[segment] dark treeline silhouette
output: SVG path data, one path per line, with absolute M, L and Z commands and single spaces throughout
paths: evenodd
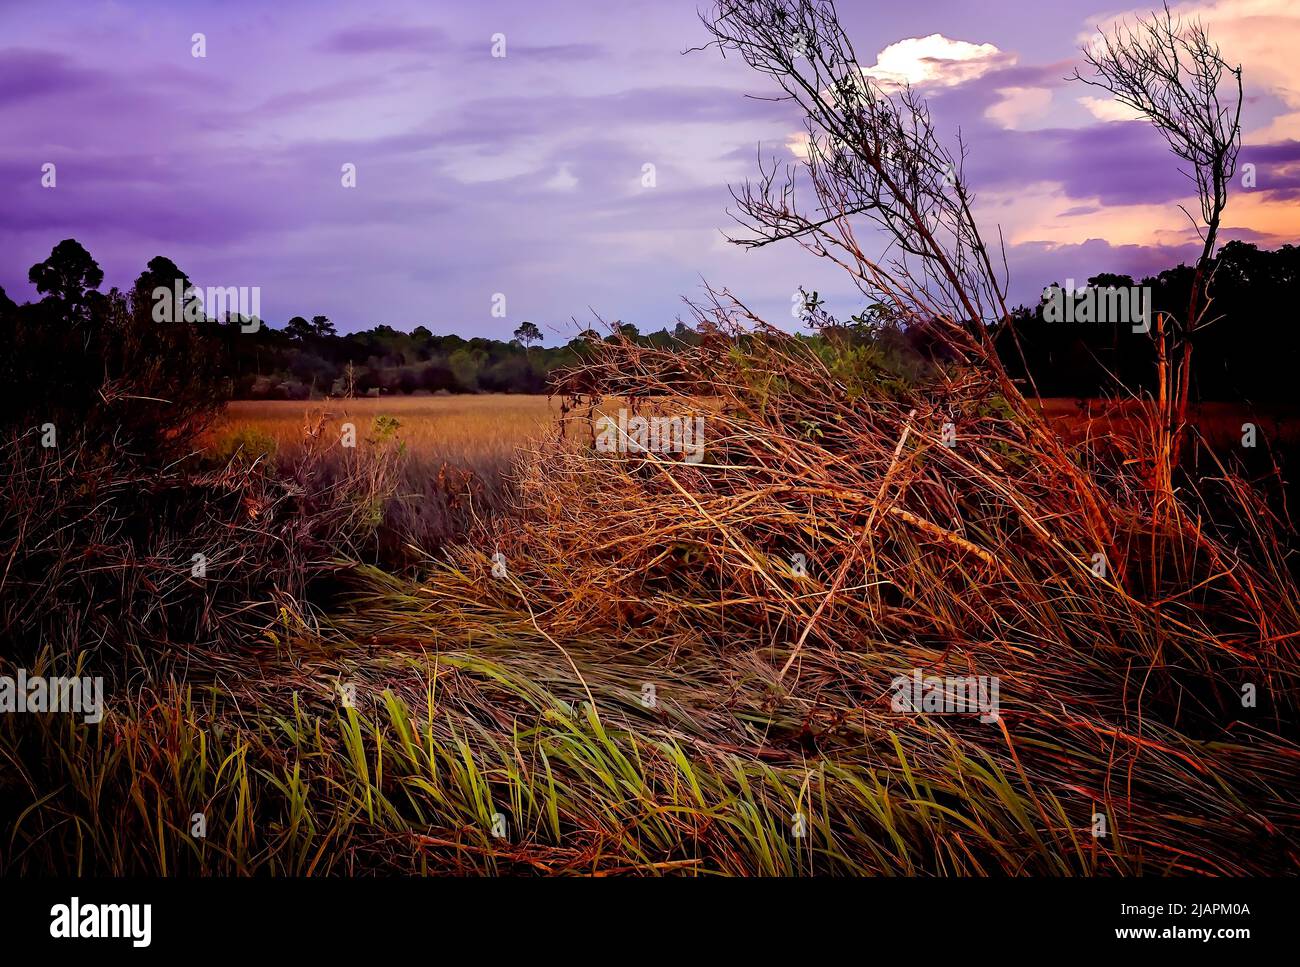
M 1289 244 L 1271 252 L 1236 240 L 1225 245 L 1213 263 L 1214 275 L 1209 291 L 1212 302 L 1206 320 L 1192 335 L 1192 397 L 1204 401 L 1276 402 L 1295 399 L 1295 379 L 1300 362 L 1300 247 Z M 1063 322 L 1044 319 L 1045 301 L 1014 311 L 1014 329 L 1024 353 L 1023 362 L 1009 331 L 998 334 L 998 351 L 1010 373 L 1019 379 L 1031 374 L 1040 395 L 1086 397 L 1112 394 L 1121 388 L 1155 392 L 1156 352 L 1152 333 L 1134 332 L 1130 322 Z M 1139 281 L 1128 276 L 1104 274 L 1087 279 L 1089 287 L 1150 287 L 1153 312 L 1171 313 L 1170 327 L 1185 313 L 1195 274 L 1194 267 L 1180 265 Z
M 264 326 L 252 333 L 237 332 L 226 344 L 226 369 L 232 393 L 237 398 L 303 399 L 325 395 L 390 395 L 429 392 L 471 393 L 484 392 L 545 393 L 552 384 L 554 372 L 577 364 L 590 340 L 602 337 L 591 329 L 556 347 L 530 346 L 543 336 L 532 322 L 521 323 L 512 342 L 479 337 L 438 336 L 422 325 L 407 333 L 386 325 L 344 335 L 336 334 L 327 318 L 318 315 L 310 321 L 296 316 L 282 330 Z M 666 331 L 641 336 L 634 325 L 619 325 L 622 335 L 669 345 L 674 336 Z
M 48 425 L 62 441 L 74 436 L 88 446 L 109 449 L 120 458 L 159 466 L 183 452 L 193 438 L 214 416 L 222 399 L 225 376 L 219 338 L 205 327 L 157 324 L 152 318 L 153 289 L 186 282 L 183 273 L 167 258 L 154 257 L 129 290 L 98 291 L 104 274 L 88 252 L 73 239 L 57 244 L 47 259 L 31 267 L 28 276 L 42 298 L 18 306 L 0 289 L 0 418 L 0 427 L 21 430 Z
M 0 335 L 8 349 L 0 363 L 6 421 L 27 425 L 68 415 L 79 426 L 99 401 L 119 389 L 138 412 L 142 431 L 153 425 L 162 436 L 177 436 L 174 423 L 195 417 L 200 400 L 231 398 L 305 399 L 327 395 L 432 392 L 545 392 L 555 370 L 577 364 L 588 342 L 602 336 L 589 329 L 559 347 L 540 347 L 543 334 L 534 323 L 523 321 L 511 342 L 477 337 L 437 336 L 421 325 L 408 334 L 385 324 L 341 336 L 326 316 L 293 317 L 282 329 L 232 313 L 219 320 L 177 309 L 178 322 L 157 322 L 155 289 L 185 290 L 192 284 L 186 273 L 165 257 L 154 258 L 128 291 L 100 292 L 104 272 L 82 245 L 71 238 L 59 243 L 46 260 L 32 267 L 28 276 L 42 298 L 19 306 L 0 289 Z M 642 336 L 633 324 L 617 324 L 619 335 L 661 345 L 695 337 L 684 325 Z
M 530 321 L 521 324 L 513 341 L 435 335 L 422 325 L 407 334 L 386 325 L 340 336 L 327 316 L 295 316 L 281 329 L 231 313 L 224 319 L 161 324 L 155 318 L 155 289 L 190 285 L 187 275 L 168 258 L 154 257 L 128 291 L 99 292 L 104 273 L 79 242 L 66 239 L 28 273 L 41 299 L 18 306 L 0 288 L 0 336 L 10 350 L 0 360 L 6 415 L 23 424 L 66 416 L 84 422 L 105 399 L 117 399 L 115 420 L 126 411 L 134 434 L 159 440 L 187 437 L 180 425 L 206 418 L 215 400 L 230 398 L 297 399 L 425 392 L 547 392 L 557 372 L 579 363 L 596 332 L 588 330 L 558 347 L 535 346 L 543 335 Z M 1194 333 L 1193 397 L 1202 400 L 1280 401 L 1290 399 L 1300 354 L 1296 307 L 1300 300 L 1300 249 L 1290 244 L 1272 252 L 1234 240 L 1216 258 L 1211 323 Z M 1130 321 L 1052 321 L 1042 303 L 1013 311 L 1015 339 L 1005 327 L 997 336 L 998 351 L 1014 378 L 1031 378 L 1042 396 L 1090 397 L 1154 389 L 1156 358 L 1151 333 L 1135 332 Z M 935 344 L 922 326 L 900 331 L 882 306 L 871 307 L 842 328 L 824 314 L 814 293 L 805 319 L 824 340 L 831 325 L 882 351 L 886 367 L 907 378 L 907 358 L 930 357 Z M 1194 269 L 1182 265 L 1141 280 L 1105 273 L 1086 280 L 1093 287 L 1149 287 L 1153 312 L 1177 313 L 1186 303 Z M 646 345 L 670 346 L 676 341 L 695 342 L 699 336 L 680 321 L 674 329 L 642 334 L 631 324 L 616 325 L 618 335 Z

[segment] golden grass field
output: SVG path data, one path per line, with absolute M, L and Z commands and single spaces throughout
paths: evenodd
M 560 400 L 542 395 L 483 394 L 475 395 L 405 396 L 316 401 L 233 401 L 211 432 L 215 441 L 237 429 L 253 429 L 274 439 L 279 452 L 290 452 L 300 444 L 310 416 L 322 414 L 336 422 L 354 421 L 360 429 L 370 426 L 377 416 L 390 416 L 399 421 L 398 435 L 415 458 L 436 463 L 445 462 L 468 468 L 505 468 L 520 445 L 554 430 L 554 420 L 560 416 Z M 1141 423 L 1138 403 L 1054 398 L 1041 401 L 1047 416 L 1070 438 L 1131 435 Z M 1190 416 L 1194 426 L 1213 448 L 1232 448 L 1241 437 L 1241 424 L 1248 419 L 1258 424 L 1262 437 L 1274 444 L 1292 445 L 1300 436 L 1300 425 L 1274 412 L 1255 412 L 1240 404 L 1208 403 L 1194 408 Z
M 273 438 L 280 451 L 290 450 L 300 443 L 310 416 L 322 414 L 337 422 L 355 421 L 359 430 L 372 424 L 377 416 L 393 416 L 400 424 L 397 434 L 413 454 L 434 461 L 445 461 L 464 466 L 492 465 L 510 461 L 517 447 L 547 430 L 559 414 L 560 402 L 542 395 L 487 394 L 471 395 L 390 397 L 319 401 L 233 401 L 212 432 L 216 439 L 238 428 L 252 428 Z
M 294 463 L 302 454 L 304 441 L 314 427 L 336 442 L 343 423 L 353 422 L 359 443 L 374 435 L 379 418 L 396 419 L 392 434 L 405 455 L 398 464 L 398 496 L 387 504 L 384 513 L 389 539 L 401 544 L 409 538 L 429 550 L 453 539 L 462 539 L 475 521 L 500 515 L 512 504 L 513 472 L 519 464 L 520 448 L 548 433 L 554 433 L 561 403 L 544 395 L 482 394 L 404 396 L 306 401 L 233 401 L 208 434 L 208 447 L 221 459 L 238 449 L 249 455 L 264 454 L 282 465 Z

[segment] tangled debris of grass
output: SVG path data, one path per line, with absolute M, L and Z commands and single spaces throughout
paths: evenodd
M 1231 541 L 1184 505 L 1153 501 L 1140 466 L 1088 466 L 1088 453 L 1067 449 L 992 380 L 962 368 L 899 396 L 849 395 L 819 355 L 782 333 L 764 332 L 736 355 L 722 336 L 673 354 L 611 343 L 583 376 L 610 395 L 635 395 L 644 413 L 705 412 L 706 452 L 698 464 L 651 452 L 598 453 L 573 432 L 539 444 L 521 468 L 519 510 L 431 561 L 419 582 L 354 564 L 341 608 L 310 619 L 286 606 L 255 643 L 189 650 L 186 677 L 160 675 L 114 699 L 99 731 L 56 716 L 0 720 L 9 791 L 23 801 L 2 851 L 7 869 L 121 873 L 314 874 L 359 872 L 936 875 L 1257 874 L 1296 869 L 1298 750 L 1293 729 L 1298 597 L 1270 521 L 1246 500 Z M 919 669 L 925 676 L 989 675 L 1001 682 L 998 719 L 894 710 L 890 683 Z M 955 446 L 942 445 L 944 422 L 956 424 Z M 192 835 L 193 815 L 203 814 L 207 837 Z M 1255 685 L 1257 705 L 1242 705 L 1244 684 Z M 574 422 L 599 411 L 569 406 Z

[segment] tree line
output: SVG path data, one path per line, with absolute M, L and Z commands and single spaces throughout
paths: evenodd
M 1295 381 L 1300 370 L 1300 246 L 1285 245 L 1272 252 L 1238 240 L 1226 243 L 1203 271 L 1209 276 L 1208 305 L 1196 328 L 1185 335 L 1196 350 L 1190 356 L 1191 398 L 1206 401 L 1282 402 L 1295 399 Z M 1052 321 L 1047 298 L 1032 307 L 1019 306 L 1013 313 L 1011 327 L 1004 327 L 996 337 L 999 354 L 1011 375 L 1033 382 L 1041 396 L 1089 397 L 1112 394 L 1120 390 L 1155 392 L 1158 360 L 1154 332 L 1136 331 L 1131 319 L 1077 322 Z M 1184 318 L 1197 278 L 1197 267 L 1182 264 L 1138 281 L 1127 275 L 1102 274 L 1088 278 L 1087 284 L 1098 289 L 1149 288 L 1151 315 L 1166 314 L 1172 326 Z
M 210 398 L 302 399 L 349 395 L 498 392 L 541 393 L 553 387 L 557 372 L 580 362 L 593 340 L 626 338 L 658 347 L 699 340 L 699 334 L 684 324 L 642 335 L 632 324 L 618 324 L 608 336 L 588 330 L 562 344 L 544 348 L 538 326 L 522 322 L 511 341 L 434 334 L 424 325 L 406 333 L 384 324 L 342 335 L 325 315 L 295 316 L 280 329 L 232 312 L 217 320 L 200 314 L 187 324 L 157 322 L 155 291 L 189 289 L 190 278 L 165 256 L 152 259 L 129 289 L 100 292 L 104 274 L 84 246 L 68 238 L 27 273 L 41 298 L 18 306 L 0 288 L 0 336 L 10 351 L 0 356 L 0 390 L 9 416 L 47 417 L 54 411 L 89 412 L 92 402 L 120 394 L 121 405 L 140 411 L 140 433 L 162 436 L 206 409 Z M 1196 332 L 1191 385 L 1198 400 L 1289 400 L 1300 356 L 1300 248 L 1290 244 L 1271 252 L 1237 240 L 1224 246 L 1212 263 L 1211 309 Z M 1044 396 L 1089 397 L 1155 389 L 1157 359 L 1151 332 L 1134 331 L 1129 319 L 1063 322 L 1051 315 L 1046 291 L 1038 306 L 1019 306 L 995 335 L 995 345 L 1010 373 Z M 842 325 L 826 315 L 815 292 L 807 297 L 808 340 L 826 341 L 830 330 L 875 347 L 901 377 L 910 378 L 932 359 L 938 343 L 924 325 L 898 326 L 886 306 L 874 305 Z M 1086 280 L 1091 288 L 1148 288 L 1152 312 L 1178 314 L 1195 282 L 1195 269 L 1180 265 L 1139 281 L 1125 275 L 1101 274 Z

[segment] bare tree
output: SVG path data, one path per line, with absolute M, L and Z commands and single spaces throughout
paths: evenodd
M 831 0 L 721 0 L 702 19 L 723 56 L 736 53 L 754 70 L 772 78 L 783 92 L 774 99 L 793 101 L 805 116 L 808 149 L 800 167 L 759 160 L 760 176 L 731 191 L 739 209 L 733 216 L 745 231 L 731 241 L 753 248 L 791 239 L 845 269 L 868 300 L 890 306 L 901 323 L 938 323 L 951 346 L 984 365 L 1010 406 L 1025 416 L 1024 425 L 1046 450 L 1059 453 L 1060 441 L 1037 417 L 996 357 L 991 327 L 1011 325 L 1006 302 L 1006 259 L 999 245 L 998 270 L 972 214 L 973 199 L 962 172 L 967 148 L 958 136 L 954 152 L 940 142 L 924 99 L 908 86 L 887 92 L 861 67 Z M 1061 465 L 1072 468 L 1102 547 L 1110 545 L 1110 526 L 1072 462 L 1063 459 Z M 863 227 L 883 235 L 884 245 L 869 249 L 859 239 Z M 801 196 L 811 191 L 811 202 L 804 204 Z
M 751 68 L 774 79 L 783 92 L 772 99 L 793 101 L 805 116 L 806 156 L 798 166 L 759 159 L 760 176 L 731 191 L 740 210 L 732 215 L 747 230 L 730 241 L 752 248 L 790 239 L 847 270 L 869 301 L 889 305 L 903 322 L 940 323 L 950 344 L 987 363 L 994 358 L 992 326 L 1011 328 L 1004 251 L 991 254 L 972 213 L 973 198 L 962 171 L 967 149 L 959 135 L 951 152 L 938 138 L 925 100 L 909 86 L 888 92 L 859 65 L 852 43 L 839 22 L 833 0 L 722 0 L 702 19 L 722 54 L 737 53 Z M 862 236 L 863 228 L 884 233 L 884 244 L 873 247 Z M 1000 366 L 992 367 L 1010 397 L 1020 397 Z
M 1165 139 L 1173 153 L 1191 169 L 1179 169 L 1195 184 L 1200 205 L 1199 219 L 1183 208 L 1202 240 L 1186 315 L 1174 336 L 1181 342 L 1173 351 L 1179 358 L 1170 370 L 1164 343 L 1164 319 L 1159 320 L 1156 337 L 1161 379 L 1160 389 L 1167 470 L 1177 465 L 1188 406 L 1193 332 L 1205 323 L 1211 302 L 1209 294 L 1218 232 L 1240 146 L 1240 116 L 1243 98 L 1241 66 L 1230 67 L 1199 21 L 1183 22 L 1166 7 L 1131 25 L 1120 24 L 1108 34 L 1101 30 L 1094 44 L 1083 49 L 1084 57 L 1095 71 L 1096 79 L 1085 78 L 1076 71 L 1073 78 L 1108 91 L 1120 102 L 1150 121 Z

